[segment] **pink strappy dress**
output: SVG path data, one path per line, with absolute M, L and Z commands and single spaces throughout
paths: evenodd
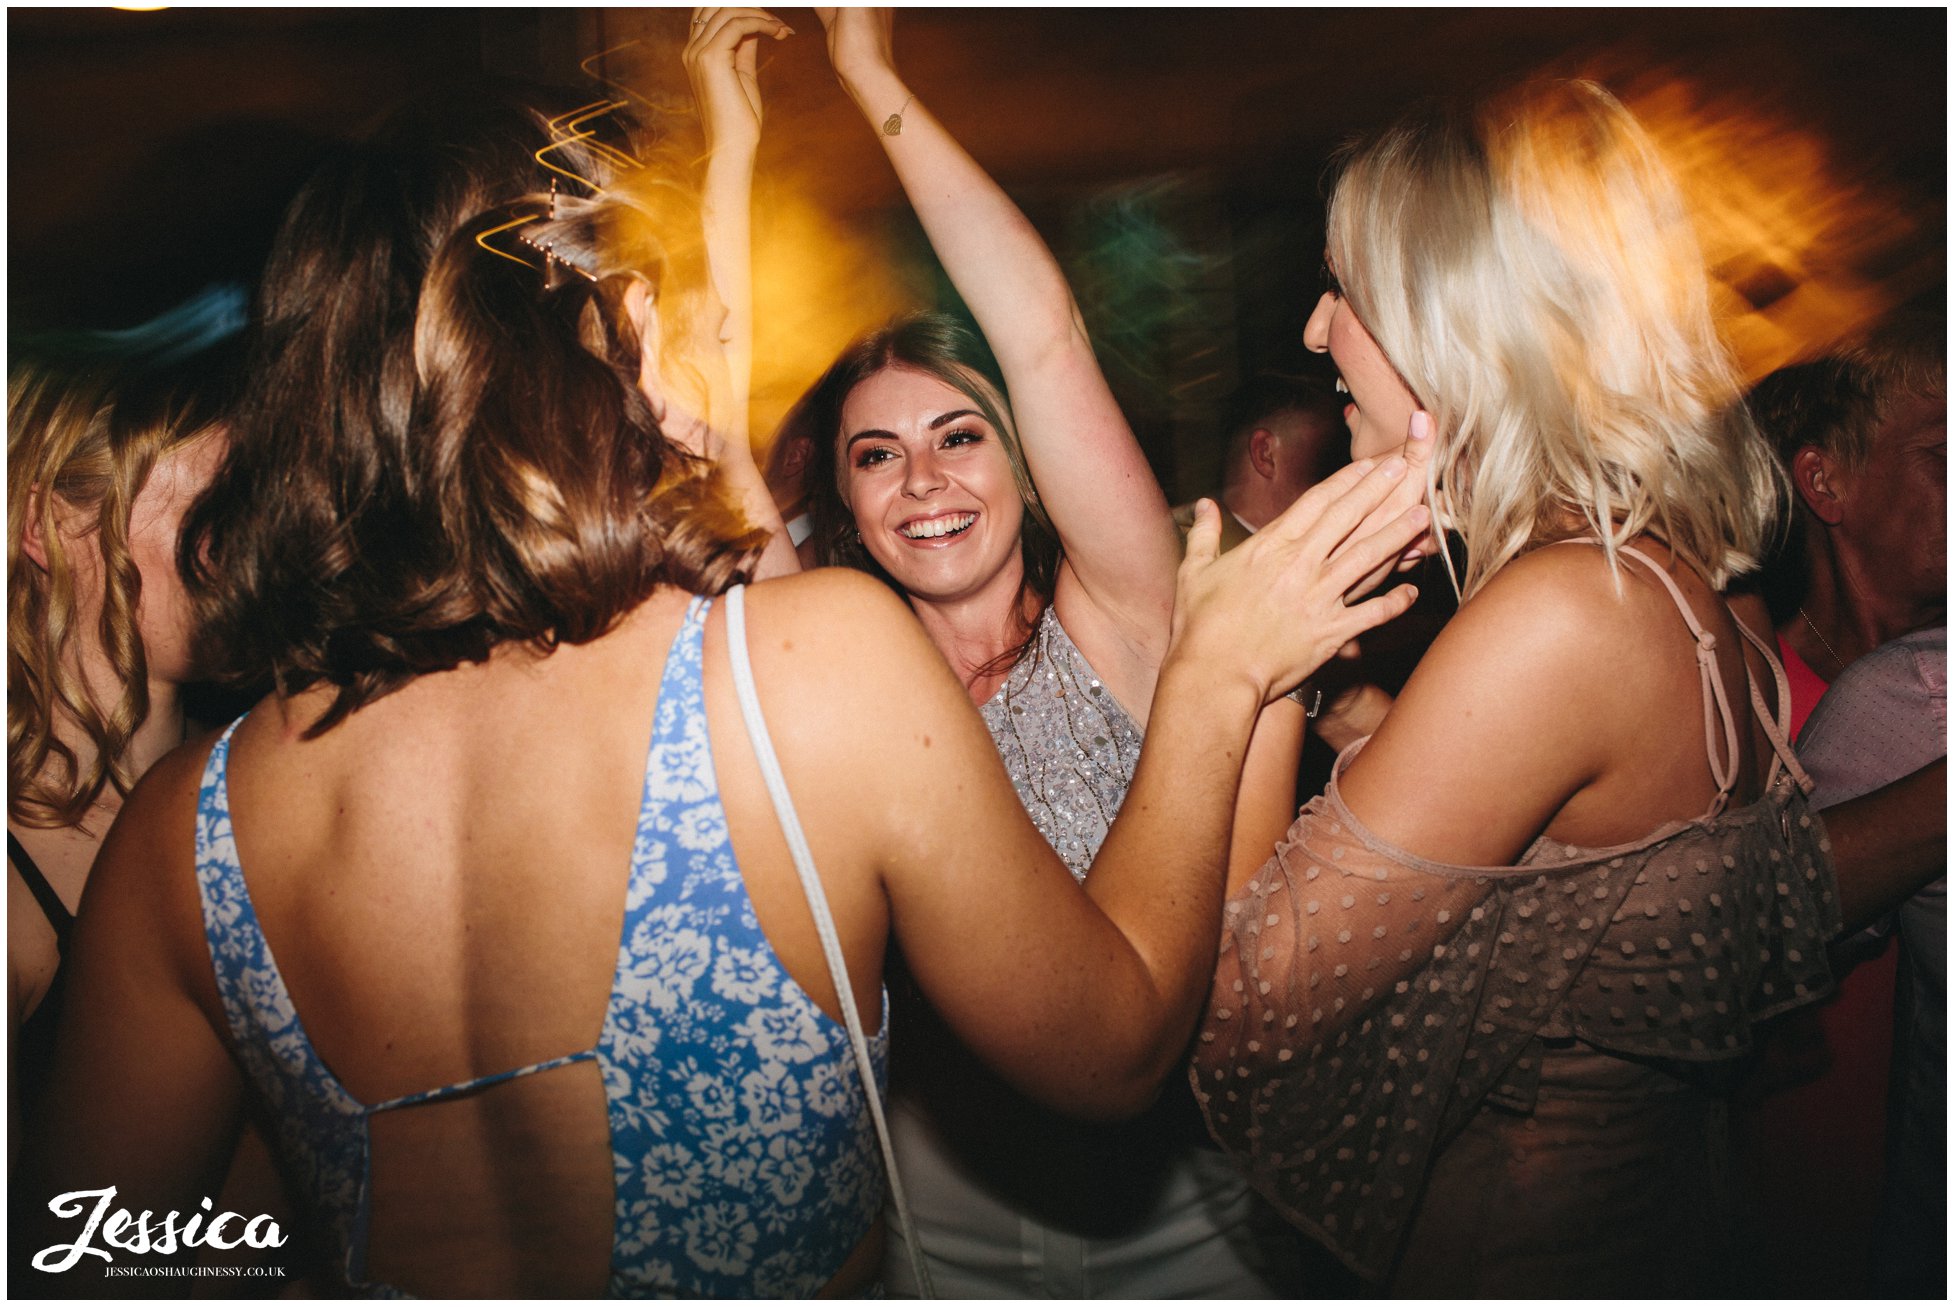
M 1828 844 L 1804 797 L 1810 785 L 1783 739 L 1784 676 L 1769 648 L 1745 631 L 1777 678 L 1776 714 L 1753 682 L 1749 699 L 1777 754 L 1760 799 L 1729 809 L 1740 739 L 1714 645 L 1671 578 L 1638 551 L 1622 550 L 1665 584 L 1698 646 L 1709 762 L 1720 790 L 1706 814 L 1612 848 L 1580 848 L 1539 838 L 1513 868 L 1459 867 L 1424 860 L 1377 839 L 1346 808 L 1335 785 L 1305 808 L 1272 859 L 1228 905 L 1221 963 L 1191 1074 L 1212 1133 L 1282 1213 L 1362 1274 L 1405 1296 L 1661 1296 L 1735 1291 L 1722 1078 L 1751 1048 L 1758 1022 L 1830 991 L 1824 944 L 1840 925 Z

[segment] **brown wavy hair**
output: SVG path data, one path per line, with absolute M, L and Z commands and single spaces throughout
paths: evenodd
M 137 619 L 142 583 L 127 539 L 131 510 L 158 459 L 221 423 L 237 377 L 234 345 L 188 359 L 159 364 L 69 350 L 31 352 L 10 366 L 8 420 L 8 819 L 33 827 L 77 826 L 108 788 L 125 796 L 135 781 L 124 760 L 131 741 L 148 716 L 147 661 Z M 100 620 L 88 630 L 80 611 L 72 546 L 96 553 L 103 589 Z M 112 702 L 102 702 L 84 678 L 77 642 L 96 640 L 119 687 Z M 25 551 L 30 522 L 43 548 L 45 567 Z M 62 738 L 63 722 L 80 734 L 81 750 Z M 72 522 L 86 521 L 85 539 L 78 542 Z
M 599 194 L 539 162 L 548 119 L 578 102 L 501 86 L 425 102 L 398 113 L 372 141 L 329 163 L 295 200 L 267 267 L 253 367 L 226 464 L 187 520 L 180 556 L 200 618 L 201 652 L 220 681 L 238 686 L 266 676 L 281 696 L 330 685 L 333 700 L 308 733 L 316 735 L 417 676 L 483 660 L 509 640 L 547 651 L 600 638 L 661 584 L 712 594 L 748 578 L 764 539 L 735 515 L 709 468 L 666 440 L 638 382 L 643 345 L 626 303 L 633 285 L 649 289 L 666 353 L 684 350 L 707 284 L 696 206 L 640 136 L 631 141 L 646 165 L 620 173 L 601 150 L 576 140 L 546 152 L 559 168 L 596 183 Z M 546 269 L 540 247 L 547 244 L 565 266 Z

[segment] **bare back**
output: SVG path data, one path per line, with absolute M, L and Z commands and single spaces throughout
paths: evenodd
M 289 724 L 310 706 L 304 700 L 255 715 L 238 730 L 229 782 L 238 852 L 269 948 L 319 1057 L 356 1100 L 372 1105 L 566 1057 L 599 1045 L 618 1018 L 608 1002 L 618 959 L 637 824 L 655 703 L 665 731 L 677 706 L 661 701 L 661 679 L 686 597 L 659 595 L 603 641 L 540 658 L 521 650 L 412 684 L 315 741 L 300 741 Z M 609 1132 L 598 1065 L 573 1062 L 455 1098 L 372 1115 L 372 1231 L 363 1279 L 454 1292 L 598 1292 L 604 1288 L 613 1215 Z M 704 721 L 678 725 L 679 736 L 703 745 L 720 782 L 731 851 L 765 943 L 832 1021 L 837 1007 L 802 896 L 753 764 L 725 673 L 724 622 L 712 618 L 706 639 Z M 878 895 L 848 893 L 865 862 L 840 856 L 831 882 L 867 1020 L 877 1025 L 880 940 L 887 927 Z M 661 917 L 635 964 L 667 967 L 683 979 L 690 958 L 669 954 L 693 937 Z M 727 946 L 712 963 L 736 971 L 730 990 L 756 984 L 750 950 Z M 713 808 L 687 808 L 674 836 L 704 849 L 715 832 L 695 828 Z M 797 1087 L 753 1107 L 791 1116 Z M 739 1259 L 728 1249 L 706 1259 L 729 1265 Z
M 369 1230 L 366 1261 L 345 1260 L 344 1279 L 454 1294 L 635 1292 L 615 1262 L 658 1233 L 750 1292 L 785 1291 L 772 1260 L 752 1266 L 740 1205 L 698 1199 L 699 1156 L 668 1147 L 666 1109 L 709 1139 L 740 1129 L 764 1135 L 729 1172 L 760 1186 L 798 1220 L 838 1206 L 840 1167 L 794 1166 L 791 1151 L 836 1116 L 849 1066 L 817 1081 L 805 1071 L 846 1044 L 805 905 L 739 718 L 720 616 L 686 618 L 687 597 L 658 593 L 601 639 L 540 658 L 520 650 L 410 682 L 310 742 L 299 738 L 318 701 L 269 702 L 221 742 L 195 741 L 156 764 L 111 832 L 82 914 L 45 1141 L 28 1158 L 37 1186 L 112 1173 L 129 1207 L 188 1211 L 221 1175 L 245 1112 L 247 1078 L 270 1103 L 290 1172 L 311 1112 L 341 1119 L 337 1158 L 372 1156 L 370 1194 L 356 1176 L 324 1192 L 338 1204 L 327 1233 Z M 1211 711 L 1182 713 L 1160 734 L 1084 893 L 1030 823 L 963 688 L 892 593 L 864 577 L 828 570 L 750 589 L 746 629 L 758 698 L 831 907 L 860 1008 L 876 1026 L 883 946 L 897 937 L 924 992 L 965 1042 L 1023 1092 L 1082 1113 L 1132 1114 L 1147 1104 L 1184 1046 L 1210 969 L 1230 798 L 1227 775 L 1189 794 L 1196 759 L 1239 758 L 1255 708 L 1252 690 L 1190 657 L 1172 692 Z M 704 1059 L 685 1052 L 674 1010 L 708 993 L 802 1005 L 795 1036 L 755 1014 Z M 647 871 L 675 847 L 708 849 L 685 875 L 719 883 L 720 923 L 745 921 L 749 941 L 708 961 L 693 946 L 691 881 Z M 834 1251 L 829 1289 L 858 1289 L 873 1265 L 879 1170 L 860 1239 Z M 690 713 L 668 713 L 659 667 L 683 645 L 694 669 Z M 792 1087 L 762 1067 L 727 1084 L 721 1054 L 799 1067 Z M 619 1118 L 648 1133 L 637 1165 L 613 1169 Z M 651 1103 L 634 1091 L 638 1074 L 678 1077 Z M 693 790 L 717 790 L 714 820 L 691 820 Z M 647 826 L 654 790 L 682 802 Z M 671 1210 L 645 1219 L 628 1185 Z

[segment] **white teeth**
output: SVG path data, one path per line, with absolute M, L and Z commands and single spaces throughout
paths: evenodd
M 1343 379 L 1339 376 L 1336 380 L 1335 385 L 1335 389 L 1337 393 L 1349 394 L 1349 388 Z
M 976 514 L 964 513 L 912 523 L 898 529 L 900 533 L 909 539 L 929 539 L 955 534 L 969 527 L 975 520 Z

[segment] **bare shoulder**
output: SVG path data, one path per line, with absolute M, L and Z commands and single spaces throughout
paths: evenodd
M 933 679 L 936 673 L 954 686 L 954 678 L 905 603 L 886 586 L 868 575 L 845 568 L 823 568 L 757 583 L 747 589 L 749 645 L 757 662 L 781 664 L 784 674 L 794 678 L 810 677 L 840 690 L 837 680 L 912 683 L 919 677 Z
M 758 584 L 749 589 L 747 641 L 763 705 L 788 707 L 799 728 L 787 734 L 820 745 L 804 762 L 886 781 L 914 781 L 912 748 L 939 751 L 953 738 L 966 755 L 988 749 L 988 739 L 966 693 L 907 605 L 876 579 L 843 569 L 821 569 Z M 783 740 L 790 765 L 795 745 Z
M 749 610 L 757 617 L 764 613 L 776 620 L 819 622 L 833 617 L 859 618 L 870 623 L 908 614 L 907 608 L 888 587 L 867 574 L 846 567 L 824 567 L 758 582 L 747 588 Z
M 815 847 L 840 850 L 838 866 L 853 860 L 898 874 L 916 864 L 916 851 L 950 830 L 977 826 L 1004 841 L 1014 813 L 1035 840 L 987 732 L 967 693 L 906 605 L 882 584 L 858 573 L 826 569 L 755 585 L 749 591 L 748 641 L 758 689 L 788 781 L 806 800 L 803 810 Z
M 1406 696 L 1415 696 L 1417 684 L 1494 677 L 1510 685 L 1516 678 L 1580 687 L 1617 673 L 1612 652 L 1637 639 L 1653 610 L 1646 586 L 1636 584 L 1626 564 L 1619 583 L 1598 549 L 1571 546 L 1538 549 L 1505 566 L 1448 621 L 1407 687 Z
M 1460 608 L 1428 651 L 1374 737 L 1341 779 L 1341 792 L 1354 813 L 1387 841 L 1436 860 L 1467 865 L 1503 865 L 1519 854 L 1572 797 L 1602 774 L 1636 730 L 1636 706 L 1649 700 L 1635 685 L 1649 660 L 1634 655 L 1663 609 L 1674 610 L 1665 595 L 1651 598 L 1652 583 L 1632 581 L 1625 570 L 1620 588 L 1599 550 L 1572 546 L 1540 549 L 1505 566 Z
M 108 831 L 83 901 L 85 910 L 97 895 L 153 894 L 169 870 L 194 868 L 198 799 L 205 765 L 222 731 L 212 730 L 189 739 L 156 762 L 134 787 Z
M 1658 598 L 1665 609 L 1673 608 L 1639 566 L 1624 559 L 1617 568 L 1611 568 L 1599 547 L 1572 544 L 1539 548 L 1505 565 L 1459 613 L 1471 627 L 1490 623 L 1549 644 L 1633 631 Z
M 85 891 L 80 914 L 78 948 L 110 947 L 120 954 L 143 949 L 167 959 L 171 971 L 200 991 L 209 988 L 209 963 L 202 951 L 203 919 L 196 877 L 199 796 L 205 764 L 221 732 L 213 730 L 187 740 L 152 766 L 133 789 L 108 832 Z M 90 945 L 90 936 L 100 937 L 100 943 Z
M 196 814 L 204 769 L 222 730 L 213 729 L 186 740 L 153 765 L 131 792 L 109 830 L 88 893 L 94 893 L 105 875 L 137 878 L 142 866 L 159 866 L 180 861 L 186 865 L 194 862 Z

